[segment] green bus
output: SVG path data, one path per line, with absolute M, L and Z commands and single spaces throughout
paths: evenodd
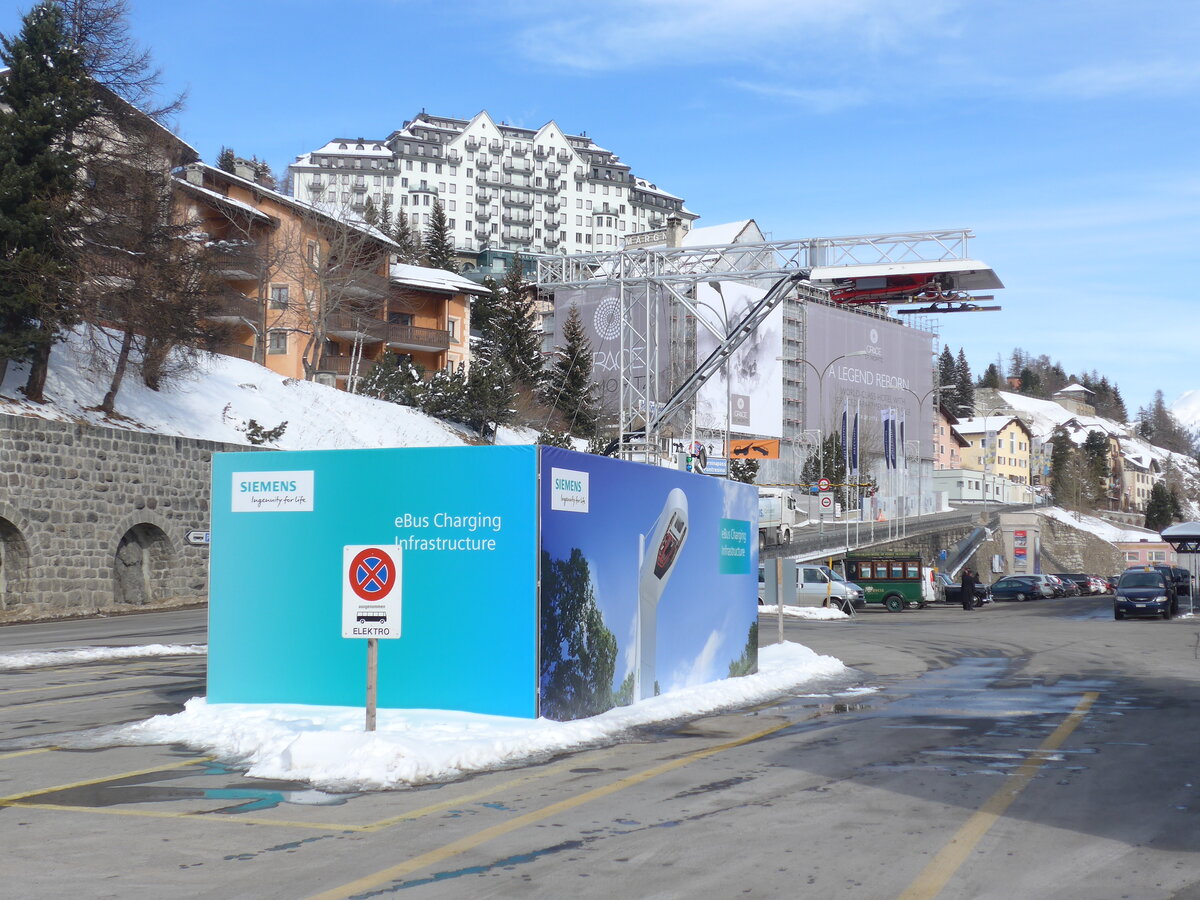
M 909 607 L 924 608 L 929 600 L 932 586 L 928 584 L 929 575 L 919 556 L 913 555 L 861 553 L 849 556 L 844 560 L 845 577 L 864 589 L 866 603 L 881 605 L 891 612 L 900 612 Z

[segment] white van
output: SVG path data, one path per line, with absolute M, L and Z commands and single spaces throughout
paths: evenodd
M 824 565 L 809 563 L 796 563 L 796 582 L 794 596 L 790 599 L 785 596 L 784 604 L 805 607 L 823 607 L 828 596 L 830 606 L 848 612 L 851 605 L 854 609 L 862 609 L 865 604 L 865 594 L 861 587 L 845 580 L 841 574 Z M 759 579 L 760 603 L 773 604 L 776 599 L 772 596 L 765 596 L 768 591 L 763 569 L 760 565 Z

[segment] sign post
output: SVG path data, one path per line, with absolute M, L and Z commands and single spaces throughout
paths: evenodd
M 343 548 L 343 572 L 342 637 L 347 638 L 367 638 L 366 708 L 365 731 L 374 731 L 376 727 L 378 647 L 378 639 L 398 639 L 401 631 L 401 557 L 400 548 L 369 545 L 348 545 Z

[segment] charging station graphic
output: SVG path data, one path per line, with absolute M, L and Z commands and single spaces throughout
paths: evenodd
M 680 688 L 754 671 L 757 663 L 757 491 L 752 485 L 556 448 L 527 445 L 215 454 L 213 460 L 207 698 L 210 703 L 284 703 L 361 707 L 372 646 L 378 654 L 378 708 L 443 709 L 527 718 L 576 719 Z M 305 496 L 320 495 L 320 503 L 280 503 L 269 516 L 237 499 L 241 483 L 273 485 L 305 473 Z M 287 564 L 263 569 L 286 549 Z M 262 616 L 270 616 L 270 629 L 254 627 Z
M 686 493 L 674 487 L 668 494 L 648 546 L 642 535 L 638 598 L 638 612 L 636 642 L 635 699 L 642 699 L 654 695 L 657 635 L 657 608 L 667 582 L 678 560 L 688 533 L 688 507 Z

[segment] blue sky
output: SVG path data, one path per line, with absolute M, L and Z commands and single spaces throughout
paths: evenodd
M 1200 330 L 1194 262 L 1200 230 L 1200 55 L 1200 5 L 1183 0 L 1030 2 L 983 0 L 615 0 L 599 5 L 523 0 L 505 3 L 416 0 L 346 0 L 338 5 L 297 0 L 213 0 L 191 5 L 131 0 L 135 35 L 152 49 L 170 85 L 190 94 L 177 128 L 211 162 L 222 144 L 280 167 L 333 137 L 383 137 L 421 110 L 467 118 L 483 108 L 507 122 L 536 127 L 551 119 L 621 155 L 636 173 L 685 198 L 703 225 L 751 217 L 778 239 L 962 227 L 975 230 L 972 254 L 993 266 L 1005 283 L 1002 312 L 941 317 L 941 339 L 955 351 L 964 346 L 975 373 L 1016 346 L 1060 360 L 1068 371 L 1099 369 L 1118 383 L 1132 414 L 1161 388 L 1168 402 L 1200 382 L 1195 363 Z M 0 31 L 12 32 L 24 2 L 0 14 Z

